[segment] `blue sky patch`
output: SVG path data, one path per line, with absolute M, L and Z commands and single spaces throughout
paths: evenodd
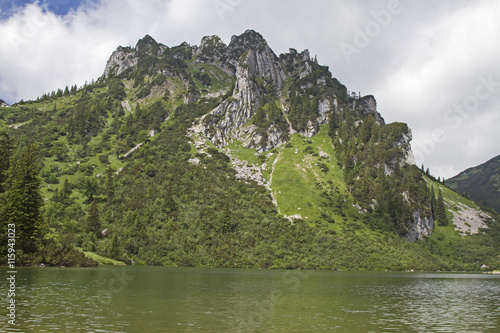
M 67 14 L 72 9 L 76 10 L 79 6 L 90 1 L 86 0 L 40 0 L 39 3 L 44 4 L 48 11 L 52 12 L 57 15 L 63 16 Z M 0 0 L 0 19 L 4 19 L 9 17 L 28 4 L 35 3 L 35 0 Z

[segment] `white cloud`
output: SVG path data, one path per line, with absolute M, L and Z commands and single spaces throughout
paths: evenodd
M 291 0 L 287 1 L 241 0 L 103 0 L 87 3 L 63 16 L 57 16 L 36 4 L 18 8 L 15 14 L 0 21 L 0 36 L 4 37 L 0 52 L 0 98 L 11 102 L 35 98 L 50 91 L 98 78 L 102 73 L 107 59 L 118 45 L 133 45 L 146 34 L 167 45 L 174 46 L 186 41 L 197 45 L 203 36 L 217 34 L 228 44 L 232 35 L 239 34 L 250 28 L 260 32 L 278 54 L 294 47 L 300 51 L 307 48 L 349 89 L 375 95 L 380 111 L 386 120 L 407 122 L 414 131 L 414 146 L 422 145 L 437 129 L 445 132 L 448 139 L 435 145 L 433 152 L 424 156 L 424 162 L 436 176 L 448 177 L 468 167 L 482 163 L 500 152 L 498 130 L 499 122 L 500 88 L 480 103 L 478 109 L 456 129 L 444 116 L 453 105 L 462 103 L 474 92 L 480 77 L 487 78 L 490 74 L 495 81 L 500 81 L 499 47 L 496 34 L 500 29 L 500 4 L 492 0 L 474 1 L 400 1 L 395 0 L 361 1 L 319 1 Z M 339 45 L 345 43 L 354 45 L 357 31 L 365 31 L 377 21 L 374 15 L 388 10 L 395 5 L 402 10 L 391 14 L 388 24 L 381 24 L 378 32 L 370 37 L 369 42 L 348 60 Z
M 481 78 L 486 79 L 491 76 L 495 82 L 500 82 L 500 66 L 497 60 L 500 53 L 500 44 L 494 42 L 496 33 L 500 28 L 500 22 L 496 19 L 500 13 L 500 4 L 490 1 L 479 1 L 454 8 L 449 13 L 417 26 L 412 42 L 405 42 L 407 47 L 406 56 L 399 66 L 387 71 L 383 83 L 376 87 L 375 91 L 382 114 L 388 119 L 408 122 L 414 130 L 414 147 L 428 145 L 432 132 L 441 130 L 448 136 L 447 141 L 436 143 L 434 149 L 416 161 L 430 167 L 434 174 L 447 177 L 452 176 L 468 167 L 479 164 L 500 153 L 499 138 L 496 128 L 500 125 L 497 115 L 500 98 L 500 86 L 496 88 L 486 99 L 478 101 L 477 107 L 471 112 L 466 111 L 462 114 L 449 112 L 454 106 L 466 104 L 471 101 L 476 93 L 477 86 L 481 84 Z M 450 113 L 454 116 L 457 122 L 450 122 Z

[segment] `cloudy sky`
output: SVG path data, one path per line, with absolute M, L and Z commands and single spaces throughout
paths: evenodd
M 358 0 L 274 0 L 48 0 L 44 1 L 0 0 L 0 98 L 10 103 L 31 99 L 56 89 L 97 79 L 102 73 L 107 59 L 118 45 L 126 46 L 133 45 L 146 34 L 169 46 L 176 46 L 184 41 L 197 46 L 203 36 L 217 34 L 228 44 L 232 35 L 239 35 L 247 29 L 254 29 L 262 34 L 276 54 L 287 52 L 289 48 L 308 49 L 350 90 L 376 96 L 379 111 L 387 122 L 407 122 L 413 131 L 412 145 L 418 165 L 424 164 L 437 177 L 450 177 L 467 168 L 483 163 L 500 153 L 500 2 L 495 0 L 472 1 L 450 0 L 437 1 L 387 0 L 366 1 Z

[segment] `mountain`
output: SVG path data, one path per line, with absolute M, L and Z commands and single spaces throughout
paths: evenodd
M 447 185 L 458 192 L 463 193 L 468 197 L 493 209 L 497 212 L 500 212 L 500 155 L 499 155 L 478 166 L 470 168 L 447 180 L 446 181 Z
M 41 238 L 38 257 L 30 257 L 32 264 L 59 256 L 51 255 L 58 247 L 76 249 L 123 261 L 156 265 L 338 269 L 480 269 L 481 264 L 497 268 L 496 250 L 499 237 L 496 218 L 424 174 L 415 164 L 410 145 L 411 131 L 405 123 L 386 123 L 378 110 L 375 97 L 352 94 L 305 50 L 276 55 L 260 33 L 249 29 L 226 44 L 217 36 L 204 36 L 198 46 L 185 43 L 171 47 L 159 43 L 147 35 L 133 47 L 118 47 L 109 58 L 102 76 L 88 85 L 67 87 L 1 110 L 0 127 L 15 143 L 19 155 L 29 142 L 36 142 L 42 159 L 40 192 L 43 199 L 43 222 L 32 239 Z M 15 159 L 8 148 L 0 151 Z

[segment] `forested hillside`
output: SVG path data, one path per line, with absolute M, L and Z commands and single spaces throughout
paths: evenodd
M 465 195 L 471 199 L 481 203 L 493 209 L 497 212 L 500 212 L 500 156 L 496 156 L 496 157 L 476 167 L 470 168 L 447 180 L 448 186 Z
M 164 46 L 147 35 L 133 47 L 119 47 L 108 60 L 103 76 L 88 85 L 67 87 L 9 107 L 0 107 L 2 227 L 16 223 L 20 259 L 26 264 L 91 265 L 96 255 L 132 264 L 225 267 L 329 269 L 450 270 L 498 269 L 499 228 L 494 214 L 485 212 L 415 167 L 410 146 L 411 132 L 405 123 L 387 124 L 377 110 L 374 96 L 353 95 L 306 51 L 275 55 L 260 34 L 250 30 L 224 44 L 217 36 L 203 37 L 200 46 Z M 470 209 L 477 213 L 473 228 L 460 230 L 457 226 Z

